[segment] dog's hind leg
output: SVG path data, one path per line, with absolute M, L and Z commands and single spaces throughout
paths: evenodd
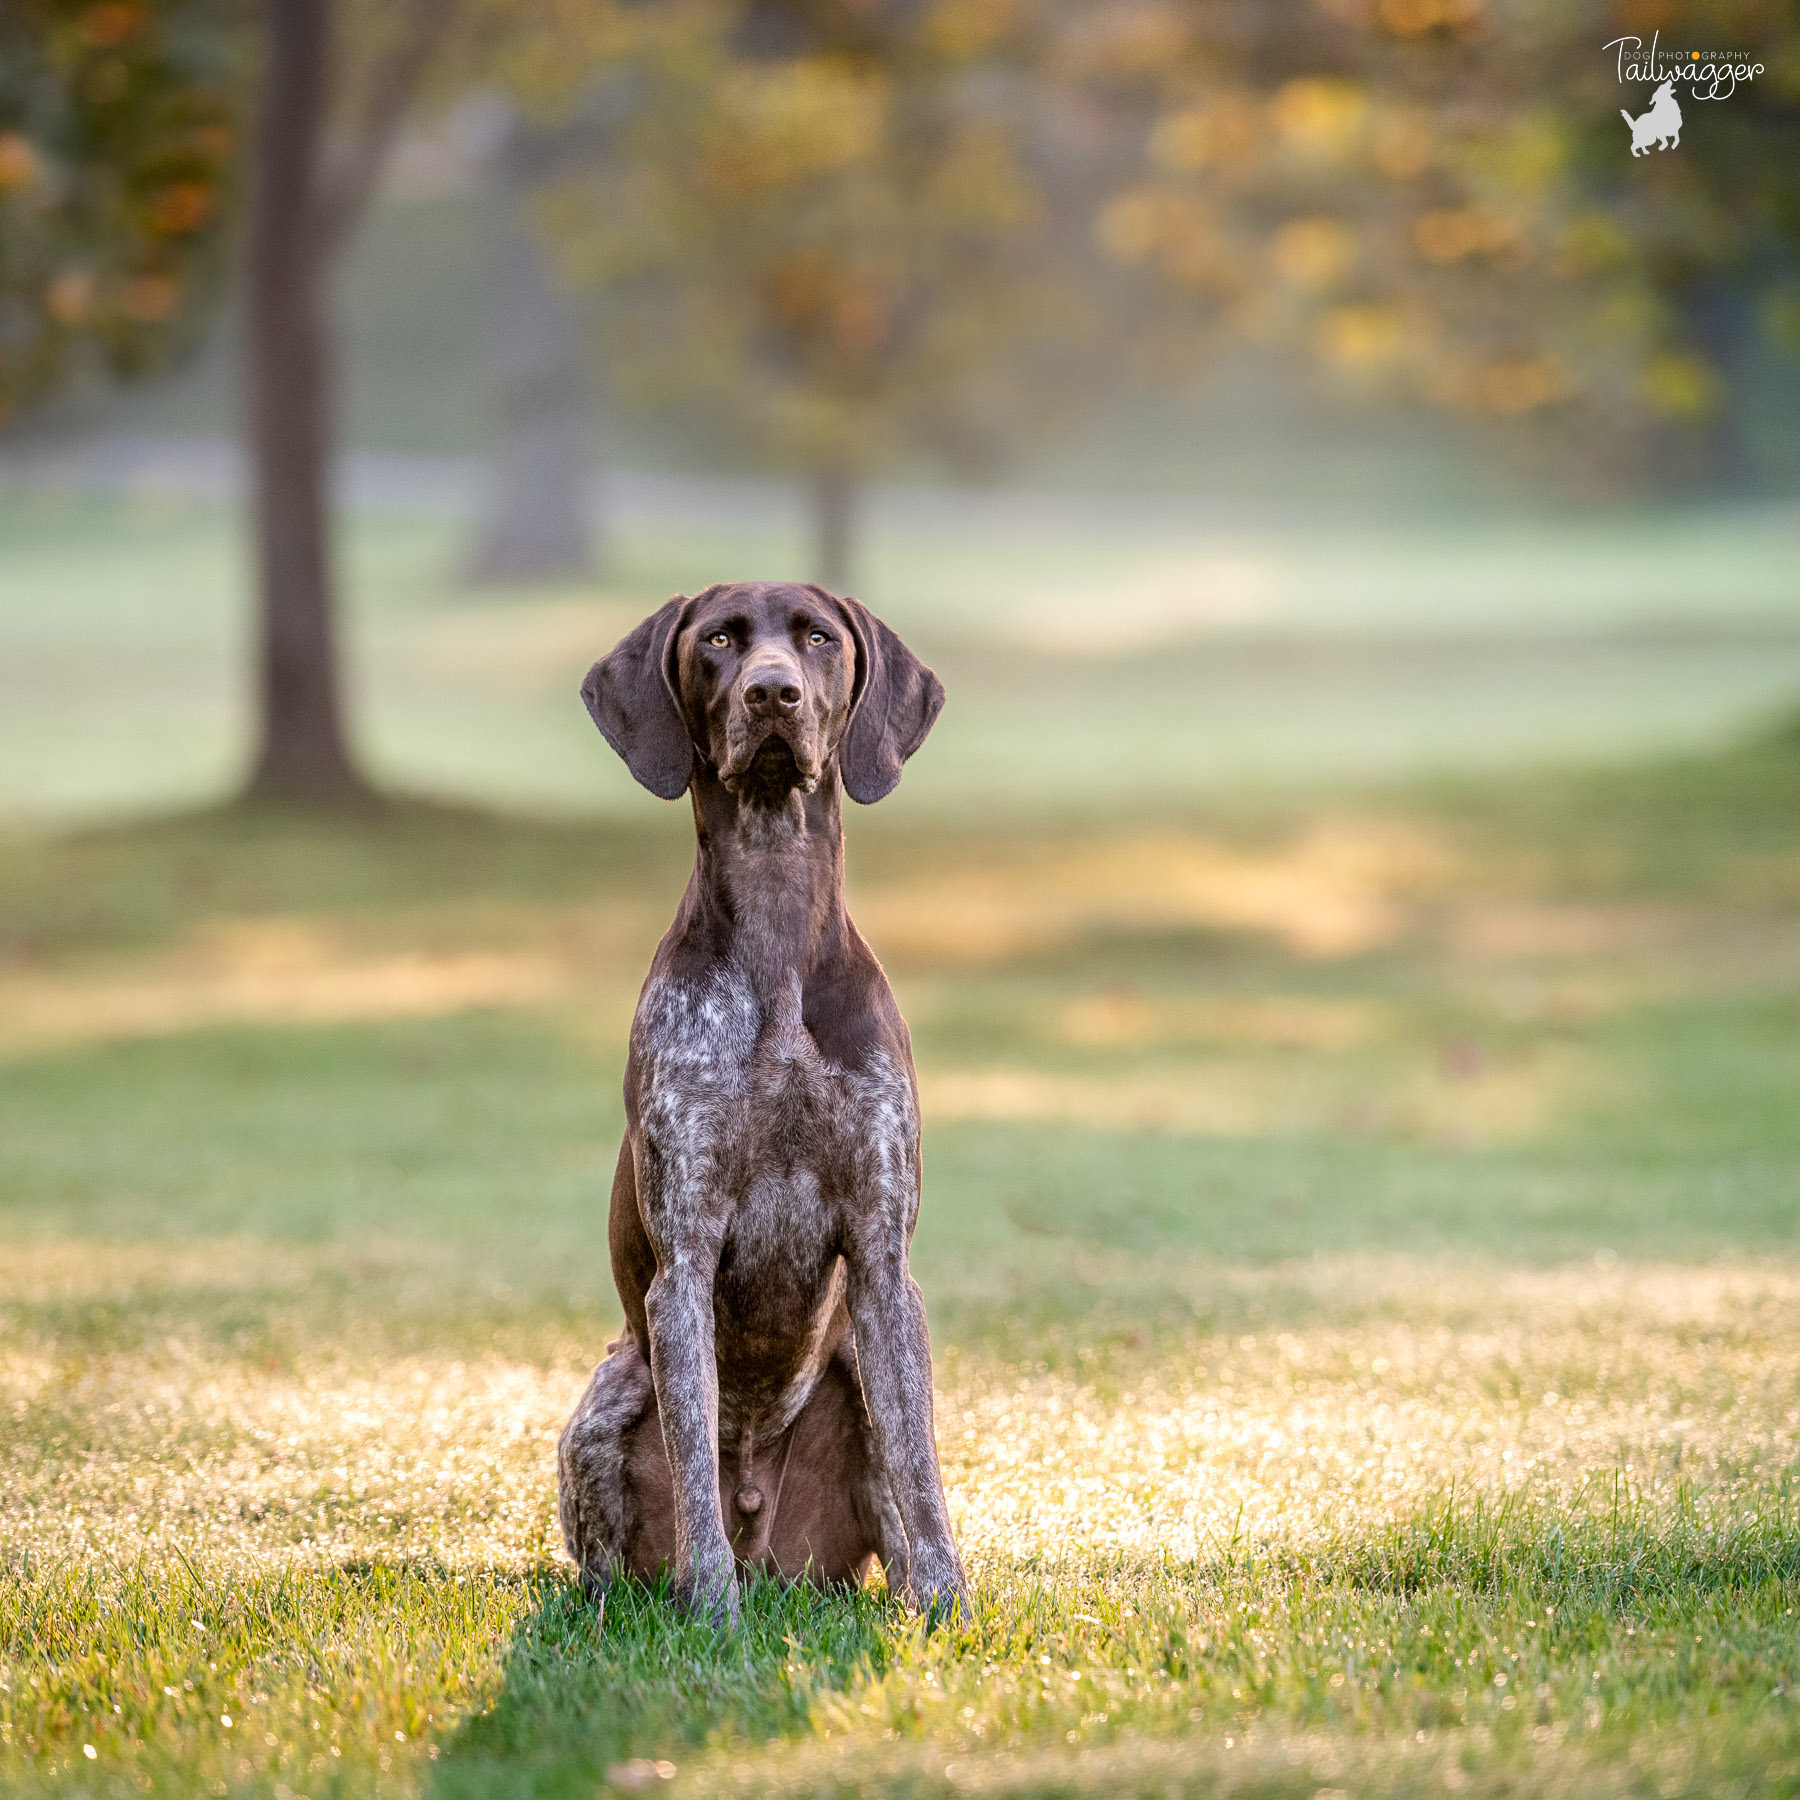
M 869 1421 L 851 1345 L 847 1342 L 832 1357 L 793 1425 L 777 1439 L 756 1445 L 748 1473 L 735 1456 L 720 1471 L 721 1502 L 735 1532 L 738 1566 L 829 1588 L 857 1588 L 879 1559 L 896 1590 L 903 1585 L 909 1556 L 900 1515 L 873 1453 Z M 565 1544 L 588 1592 L 598 1599 L 621 1576 L 649 1582 L 675 1563 L 676 1538 L 673 1482 L 648 1364 L 629 1335 L 618 1342 L 598 1368 L 558 1442 L 559 1512 Z M 754 1511 L 740 1503 L 750 1486 L 755 1490 Z
M 611 1346 L 561 1435 L 558 1449 L 559 1513 L 565 1544 L 589 1592 L 598 1598 L 621 1573 L 648 1578 L 674 1554 L 673 1489 L 662 1444 L 650 1367 L 629 1334 Z

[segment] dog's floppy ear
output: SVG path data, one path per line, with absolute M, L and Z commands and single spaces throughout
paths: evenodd
M 675 642 L 691 600 L 678 595 L 639 625 L 590 669 L 580 693 L 597 727 L 639 783 L 661 798 L 677 799 L 688 789 L 696 750 L 681 709 L 675 683 Z
M 897 635 L 854 598 L 835 599 L 847 621 L 856 645 L 857 665 L 851 714 L 840 748 L 840 768 L 846 792 L 857 802 L 870 805 L 886 796 L 898 784 L 904 762 L 921 746 L 944 704 L 944 690 L 936 675 L 910 652 Z

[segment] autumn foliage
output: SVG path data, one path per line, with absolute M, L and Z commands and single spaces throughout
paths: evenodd
M 11 0 L 0 13 L 0 418 L 90 368 L 130 376 L 160 365 L 187 340 L 217 289 L 236 182 L 239 79 L 231 43 L 206 0 Z

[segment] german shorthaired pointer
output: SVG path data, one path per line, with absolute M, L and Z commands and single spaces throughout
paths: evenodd
M 909 1034 L 880 966 L 844 911 L 840 791 L 869 804 L 891 792 L 944 702 L 939 681 L 860 603 L 811 586 L 745 582 L 673 599 L 592 668 L 581 691 L 596 724 L 640 784 L 664 799 L 690 793 L 699 843 L 693 875 L 638 1000 L 625 1078 L 627 1126 L 612 1189 L 609 1244 L 626 1323 L 565 1429 L 559 1447 L 560 1516 L 567 1546 L 591 1589 L 667 1567 L 684 1602 L 717 1620 L 736 1619 L 738 1567 L 833 1585 L 857 1584 L 878 1556 L 891 1584 L 934 1617 L 966 1604 L 966 1580 L 949 1523 L 936 1450 L 926 1313 L 907 1260 L 920 1197 L 920 1130 Z

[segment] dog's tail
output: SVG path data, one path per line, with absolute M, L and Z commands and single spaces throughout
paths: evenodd
M 1634 127 L 1636 122 L 1630 113 L 1620 108 L 1622 118 L 1624 118 L 1628 125 Z

